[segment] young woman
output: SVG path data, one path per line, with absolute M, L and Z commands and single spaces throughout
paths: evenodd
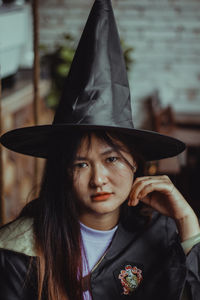
M 120 299 L 127 295 L 132 295 L 133 299 L 179 299 L 187 282 L 188 288 L 188 293 L 194 293 L 194 300 L 199 291 L 199 285 L 196 261 L 200 244 L 190 250 L 195 243 L 187 246 L 185 253 L 179 244 L 199 235 L 200 231 L 197 217 L 186 201 L 171 182 L 167 176 L 137 176 L 142 174 L 144 165 L 143 159 L 136 151 L 134 141 L 125 135 L 102 131 L 77 131 L 71 138 L 71 145 L 56 144 L 61 151 L 52 148 L 51 156 L 47 161 L 39 199 L 33 201 L 23 210 L 20 217 L 14 222 L 2 229 L 0 233 L 1 242 L 0 261 L 0 287 L 2 300 L 21 299 L 93 299 Z M 143 203 L 158 211 L 156 212 L 145 210 Z
M 53 124 L 17 129 L 6 133 L 0 138 L 0 142 L 9 149 L 24 154 L 47 159 L 39 196 L 25 207 L 17 219 L 0 230 L 0 300 L 67 300 L 91 300 L 133 299 L 138 300 L 154 299 L 159 300 L 179 300 L 183 296 L 193 300 L 200 299 L 199 261 L 200 257 L 200 227 L 195 213 L 167 176 L 144 176 L 145 162 L 177 155 L 185 149 L 185 145 L 178 140 L 152 132 L 133 128 L 133 124 L 129 89 L 125 66 L 110 0 L 96 0 L 89 17 L 74 58 L 54 120 Z

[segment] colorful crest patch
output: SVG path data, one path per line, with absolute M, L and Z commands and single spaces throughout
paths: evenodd
M 143 278 L 142 275 L 142 270 L 136 267 L 137 266 L 126 265 L 124 269 L 120 271 L 120 273 L 118 277 L 118 279 L 120 279 L 123 289 L 123 294 L 125 295 L 129 295 L 137 289 Z

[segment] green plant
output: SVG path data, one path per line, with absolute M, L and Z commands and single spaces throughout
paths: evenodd
M 124 58 L 126 66 L 127 71 L 130 71 L 131 67 L 131 66 L 134 62 L 133 58 L 132 60 L 131 54 L 134 50 L 134 48 L 127 45 L 123 39 L 120 40 L 124 56 Z
M 66 34 L 63 39 L 62 44 L 56 45 L 54 51 L 49 53 L 48 48 L 44 45 L 40 45 L 41 60 L 41 64 L 43 68 L 47 68 L 49 75 L 51 79 L 51 86 L 50 91 L 46 99 L 46 103 L 48 107 L 52 109 L 56 109 L 61 93 L 65 79 L 69 71 L 75 53 L 74 42 L 74 37 L 70 34 Z

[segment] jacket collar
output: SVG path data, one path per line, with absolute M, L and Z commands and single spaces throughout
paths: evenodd
M 20 218 L 4 226 L 0 229 L 0 248 L 17 252 L 22 253 L 29 256 L 36 256 L 36 252 L 35 241 L 33 230 L 33 219 L 27 218 Z
M 117 230 L 112 241 L 112 242 L 106 255 L 106 259 L 111 259 L 114 257 L 126 248 L 126 247 L 140 236 L 142 231 L 144 231 L 144 226 L 137 226 L 137 229 L 134 229 L 133 224 L 130 224 L 130 227 L 128 228 L 126 223 L 125 225 L 121 222 L 120 222 Z

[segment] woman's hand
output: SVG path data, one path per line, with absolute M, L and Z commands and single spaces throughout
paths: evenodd
M 198 220 L 193 210 L 187 202 L 182 195 L 176 188 L 171 181 L 168 176 L 164 175 L 162 176 L 148 176 L 140 177 L 135 180 L 133 184 L 128 203 L 131 206 L 136 206 L 140 200 L 141 201 L 147 204 L 162 214 L 171 217 L 175 220 L 180 236 L 182 241 L 186 240 L 199 233 L 200 233 L 200 228 Z

